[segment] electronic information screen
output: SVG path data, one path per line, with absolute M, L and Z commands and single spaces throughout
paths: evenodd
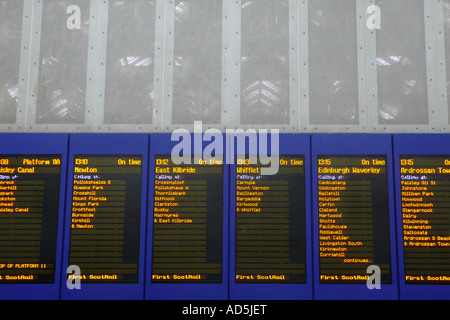
M 55 271 L 58 225 L 61 171 L 61 155 L 0 155 L 0 283 L 53 283 L 55 279 Z
M 450 284 L 450 160 L 450 156 L 404 156 L 400 155 L 400 164 L 401 210 L 402 223 L 405 279 L 405 284 Z
M 74 162 L 70 240 L 69 265 L 76 265 L 80 267 L 82 276 L 81 283 L 138 283 L 138 275 L 141 208 L 142 165 L 142 156 L 126 155 L 109 155 L 105 156 L 87 155 L 75 155 Z
M 151 279 L 152 283 L 222 283 L 223 231 L 223 161 L 213 162 L 201 160 L 197 163 L 177 165 L 172 162 L 170 155 L 155 155 L 153 212 L 152 267 Z
M 304 156 L 280 156 L 278 173 L 274 175 L 261 175 L 262 164 L 250 164 L 249 158 L 238 157 L 236 162 L 235 197 L 236 236 L 235 257 L 235 283 L 306 283 L 306 234 L 305 179 Z
M 391 283 L 390 247 L 387 163 L 386 156 L 358 155 L 347 156 L 343 155 L 336 156 L 330 155 L 322 156 L 317 157 L 318 165 L 318 219 L 320 278 L 320 283 L 366 283 L 368 278 L 367 269 L 370 265 L 377 265 L 381 271 L 381 283 Z

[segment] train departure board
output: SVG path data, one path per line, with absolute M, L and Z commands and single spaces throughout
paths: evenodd
M 137 283 L 139 275 L 139 255 L 141 212 L 141 199 L 143 160 L 141 155 L 130 155 L 74 155 L 71 207 L 69 264 L 78 266 L 81 270 L 81 283 Z
M 195 162 L 193 157 L 192 164 L 174 164 L 170 155 L 156 155 L 154 161 L 154 189 L 152 218 L 153 222 L 152 257 L 151 283 L 222 283 L 223 255 L 223 161 L 203 160 Z
M 60 196 L 61 172 L 61 155 L 33 155 L 0 155 L 0 283 L 53 283 L 55 279 L 55 270 L 57 250 L 58 223 Z
M 388 193 L 387 160 L 385 155 L 321 155 L 317 157 L 318 233 L 320 276 L 320 283 L 342 283 L 365 284 L 368 278 L 367 269 L 370 265 L 377 265 L 381 271 L 381 283 L 391 283 L 391 264 Z
M 450 284 L 450 155 L 427 156 L 407 155 L 400 155 L 400 173 L 399 180 L 401 191 L 401 212 L 402 230 L 402 239 L 404 256 L 404 280 L 406 284 Z
M 276 175 L 261 175 L 261 163 L 251 164 L 248 158 L 242 157 L 237 158 L 235 177 L 235 239 L 235 283 L 286 283 L 293 284 L 306 282 L 306 232 L 305 183 L 305 156 L 284 155 L 279 157 L 279 168 Z

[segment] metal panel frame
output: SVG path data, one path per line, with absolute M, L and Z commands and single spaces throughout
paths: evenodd
M 29 61 L 30 52 L 32 47 L 30 41 L 31 29 L 33 17 L 33 4 L 29 1 L 23 0 L 22 27 L 22 31 L 21 48 L 19 70 L 18 81 L 19 79 L 18 86 L 19 94 L 17 102 L 16 119 L 16 123 L 6 124 L 0 124 L 0 132 L 18 132 L 23 131 L 26 116 L 27 104 L 26 94 L 28 85 L 30 59 Z
M 358 99 L 359 124 L 335 124 L 319 125 L 310 123 L 309 111 L 311 107 L 309 97 L 309 11 L 308 0 L 304 0 L 300 2 L 300 35 L 302 46 L 300 71 L 302 80 L 300 89 L 301 99 L 301 131 L 314 133 L 323 132 L 329 132 L 333 133 L 346 132 L 350 133 L 355 132 L 366 132 L 368 124 L 368 114 L 367 91 L 366 89 L 368 76 L 366 68 L 367 52 L 370 48 L 366 44 L 366 6 L 363 1 L 355 0 L 356 12 L 356 17 L 357 49 L 358 79 Z
M 252 129 L 253 130 L 260 130 L 271 129 L 278 130 L 285 133 L 293 133 L 300 132 L 300 117 L 299 89 L 301 81 L 301 73 L 299 68 L 300 40 L 299 26 L 301 21 L 300 1 L 296 0 L 289 0 L 289 14 L 288 18 L 289 22 L 289 112 L 290 116 L 289 123 L 283 124 L 242 124 L 240 119 L 241 105 L 241 79 L 240 75 L 241 57 L 241 36 L 235 38 L 236 44 L 239 48 L 239 52 L 235 52 L 236 60 L 239 60 L 238 71 L 239 75 L 233 78 L 237 82 L 233 85 L 239 94 L 235 96 L 236 100 L 233 106 L 233 113 L 238 115 L 232 119 L 234 120 L 230 125 L 224 123 L 228 129 L 235 129 L 240 128 L 244 130 Z M 241 0 L 238 0 L 239 4 L 239 13 L 234 11 L 241 18 Z M 241 30 L 240 20 L 239 22 L 239 30 Z
M 437 83 L 438 78 L 436 74 L 436 68 L 435 64 L 436 58 L 436 51 L 434 31 L 434 10 L 432 0 L 424 0 L 424 6 L 425 41 L 426 51 L 427 88 L 428 92 L 428 124 L 420 124 L 388 125 L 379 123 L 378 110 L 378 96 L 377 73 L 376 58 L 377 54 L 376 47 L 376 32 L 369 32 L 367 40 L 368 46 L 368 56 L 367 65 L 369 72 L 369 103 L 370 117 L 369 121 L 371 132 L 380 133 L 399 133 L 403 132 L 418 133 L 430 133 L 439 131 L 439 117 L 437 107 L 437 101 L 436 97 Z M 376 4 L 376 0 L 368 0 L 367 6 Z M 383 19 L 383 13 L 381 12 L 381 19 Z
M 37 103 L 37 86 L 39 74 L 40 45 L 41 37 L 42 11 L 43 3 L 39 0 L 31 2 L 31 10 L 32 14 L 31 23 L 31 29 L 28 36 L 30 46 L 28 62 L 28 75 L 27 88 L 25 97 L 21 97 L 26 100 L 26 105 L 24 121 L 24 131 L 32 131 L 33 127 L 32 126 L 28 127 L 30 119 L 34 119 L 35 118 Z
M 165 1 L 164 16 L 164 32 L 163 36 L 164 46 L 164 51 L 163 53 L 164 57 L 162 70 L 163 76 L 163 91 L 161 104 L 162 110 L 160 122 L 160 131 L 163 132 L 169 131 L 172 124 L 173 88 L 173 79 L 174 43 L 175 21 L 175 5 L 174 0 Z
M 88 112 L 92 112 L 91 123 L 94 132 L 125 132 L 129 133 L 148 132 L 154 132 L 158 130 L 158 123 L 160 122 L 161 106 L 161 98 L 160 94 L 163 75 L 159 67 L 162 65 L 163 57 L 163 47 L 164 39 L 158 36 L 163 34 L 165 19 L 165 0 L 156 0 L 155 25 L 155 32 L 154 77 L 153 86 L 155 95 L 153 107 L 153 124 L 104 124 L 105 102 L 106 76 L 106 62 L 108 43 L 109 5 L 109 0 L 93 0 L 98 3 L 95 8 L 91 8 L 91 10 L 96 10 L 98 17 L 98 26 L 92 26 L 92 32 L 90 36 L 89 45 L 90 53 L 92 50 L 92 58 L 91 63 L 88 67 L 88 84 L 94 79 L 93 85 L 93 89 L 89 90 L 89 85 L 87 90 L 86 105 L 90 107 Z
M 433 0 L 434 12 L 435 28 L 434 32 L 435 36 L 436 55 L 436 59 L 435 63 L 437 67 L 436 74 L 437 72 L 437 101 L 439 124 L 439 132 L 449 132 L 449 116 L 448 101 L 447 84 L 446 63 L 445 40 L 444 9 L 442 0 Z
M 92 106 L 88 106 L 88 97 L 92 93 L 88 93 L 91 89 L 90 83 L 86 83 L 85 124 L 36 124 L 37 97 L 39 77 L 40 67 L 40 47 L 42 30 L 43 10 L 43 2 L 52 0 L 33 0 L 33 11 L 32 26 L 30 36 L 31 47 L 30 52 L 29 74 L 27 96 L 27 106 L 25 124 L 24 128 L 25 132 L 77 132 L 92 131 Z M 95 40 L 98 11 L 98 0 L 90 0 L 90 13 L 88 48 L 92 45 L 93 40 Z M 92 65 L 94 57 L 93 57 L 95 50 L 89 50 L 87 68 L 87 74 L 91 72 L 97 74 L 99 70 L 93 69 L 88 69 Z
M 300 124 L 302 132 L 307 132 L 311 130 L 309 123 L 310 116 L 309 113 L 309 52 L 309 11 L 308 0 L 303 0 L 299 2 L 299 61 L 300 85 L 298 89 L 298 93 L 300 108 Z
M 241 14 L 236 9 L 241 7 L 241 0 L 230 1 L 226 0 L 212 0 L 222 2 L 222 66 L 221 103 L 221 109 L 220 113 L 221 123 L 214 124 L 208 123 L 203 124 L 203 129 L 226 129 L 233 125 L 239 115 L 236 111 L 240 97 L 240 90 L 239 83 L 235 81 L 240 78 L 240 44 L 237 40 L 238 38 L 240 42 L 240 28 Z M 164 61 L 162 70 L 164 77 L 162 92 L 162 115 L 159 121 L 160 129 L 156 132 L 167 133 L 179 129 L 185 129 L 194 132 L 195 123 L 189 124 L 173 124 L 172 119 L 173 119 L 174 71 L 173 65 L 175 60 L 175 5 L 174 0 L 165 1 L 164 46 Z M 239 87 L 239 91 L 235 90 Z
M 241 79 L 241 10 L 242 0 L 234 1 L 223 1 L 222 42 L 223 49 L 222 68 L 222 99 L 221 122 L 221 129 L 224 130 L 228 128 L 232 128 L 235 124 L 240 123 Z
M 97 25 L 90 25 L 89 32 L 90 32 L 89 41 L 88 71 L 86 95 L 86 117 L 89 113 L 90 118 L 88 118 L 94 131 L 105 131 L 102 125 L 104 116 L 105 97 L 104 97 L 106 78 L 106 63 L 107 51 L 108 29 L 109 5 L 109 1 L 95 0 L 96 4 L 95 8 L 91 7 L 91 14 L 93 16 L 98 16 Z M 93 9 L 97 12 L 92 12 Z
M 359 123 L 355 125 L 314 125 L 309 122 L 309 50 L 308 46 L 309 0 L 289 0 L 289 14 L 290 118 L 289 123 L 283 125 L 267 124 L 255 125 L 241 124 L 240 118 L 241 90 L 241 0 L 229 1 L 222 0 L 222 75 L 221 120 L 219 124 L 204 124 L 203 129 L 215 128 L 223 130 L 228 129 L 277 129 L 283 132 L 358 132 L 389 133 L 410 132 L 446 132 L 450 131 L 449 122 L 443 6 L 443 0 L 424 0 L 424 12 L 429 123 L 418 125 L 383 125 L 379 123 L 376 54 L 376 30 L 370 30 L 366 27 L 367 9 L 370 5 L 376 4 L 376 0 L 355 1 L 357 12 L 356 23 L 357 27 L 358 61 Z M 109 0 L 90 0 L 90 15 L 85 116 L 85 124 L 36 124 L 37 93 L 40 65 L 40 49 L 43 6 L 44 0 L 23 0 L 22 41 L 19 76 L 19 94 L 17 108 L 16 124 L 0 124 L 0 131 L 5 132 L 170 132 L 180 127 L 193 131 L 194 125 L 174 125 L 172 121 L 173 99 L 173 81 L 175 6 L 175 0 L 156 0 L 154 75 L 154 107 L 152 124 L 104 124 L 103 120 L 105 97 L 106 65 Z

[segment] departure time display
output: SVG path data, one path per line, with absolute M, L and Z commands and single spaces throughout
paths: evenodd
M 137 283 L 139 258 L 142 180 L 142 155 L 111 155 L 105 156 L 83 155 L 76 155 L 74 161 L 70 241 L 69 264 L 80 266 L 82 276 L 81 281 L 91 283 Z
M 280 156 L 278 173 L 274 175 L 261 175 L 262 164 L 250 164 L 249 160 L 243 157 L 237 158 L 235 187 L 236 245 L 235 252 L 236 256 L 235 275 L 235 283 L 306 283 L 306 234 L 305 181 L 304 156 Z
M 450 284 L 450 156 L 400 156 L 400 167 L 401 209 L 405 276 L 405 284 Z
M 320 283 L 364 283 L 368 280 L 367 268 L 371 265 L 376 265 L 381 269 L 381 283 L 391 283 L 389 216 L 389 205 L 387 167 L 386 156 L 357 155 L 345 156 L 328 156 L 318 156 L 318 170 L 317 174 L 318 192 L 318 219 L 320 278 Z
M 0 160 L 0 283 L 54 283 L 55 271 L 60 191 L 61 169 L 61 155 L 1 155 Z
M 196 163 L 176 165 L 172 161 L 170 156 L 156 155 L 155 160 L 153 210 L 152 272 L 151 277 L 153 283 L 222 283 L 223 229 L 223 161 L 201 160 Z

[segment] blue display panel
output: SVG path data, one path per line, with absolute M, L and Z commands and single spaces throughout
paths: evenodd
M 398 299 L 398 282 L 397 273 L 392 154 L 392 135 L 376 135 L 358 134 L 354 135 L 338 134 L 321 134 L 312 136 L 312 173 L 313 219 L 314 281 L 314 299 Z
M 61 284 L 61 299 L 144 299 L 144 281 L 146 222 L 146 194 L 148 166 L 149 135 L 145 134 L 73 134 L 70 138 L 65 230 L 63 264 L 63 272 Z
M 64 208 L 68 139 L 68 135 L 62 134 L 0 134 L 0 293 L 0 299 L 59 299 L 60 278 L 63 231 Z
M 285 300 L 312 299 L 312 261 L 311 226 L 310 135 L 281 134 L 262 139 L 261 135 L 252 136 L 248 141 L 249 145 L 244 152 L 238 151 L 239 135 L 233 137 L 234 141 L 230 141 L 230 150 L 234 151 L 230 172 L 230 299 Z M 263 171 L 272 168 L 268 173 Z
M 173 142 L 170 134 L 154 134 L 150 136 L 148 226 L 146 278 L 146 299 L 157 300 L 194 299 L 211 300 L 224 300 L 228 298 L 228 211 L 229 183 L 228 166 L 224 165 L 225 141 L 223 134 L 218 134 L 213 137 L 206 134 L 187 134 L 175 136 Z
M 445 134 L 441 135 L 411 135 L 401 134 L 394 136 L 394 153 L 397 220 L 397 239 L 399 262 L 399 273 L 400 299 L 450 299 L 450 293 L 450 140 L 450 136 Z

